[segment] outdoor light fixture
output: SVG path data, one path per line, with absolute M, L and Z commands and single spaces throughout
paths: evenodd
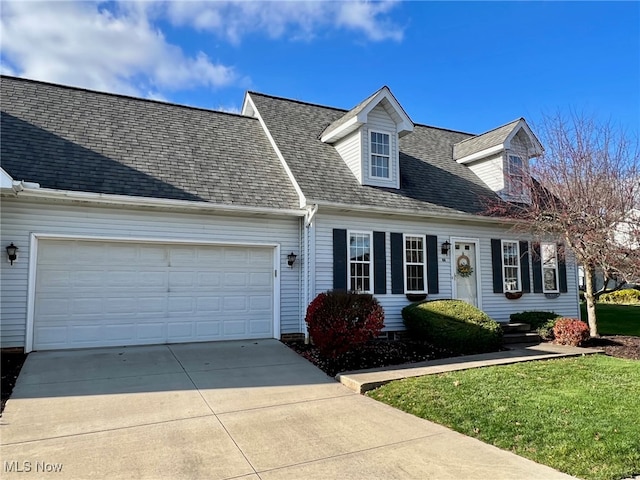
M 292 252 L 291 253 L 287 255 L 287 262 L 289 267 L 292 268 L 293 268 L 293 264 L 294 264 L 297 257 L 297 255 Z
M 6 248 L 8 259 L 8 260 L 12 266 L 13 262 L 17 260 L 17 255 L 18 247 L 14 246 L 13 242 L 8 246 Z
M 450 247 L 451 245 L 449 241 L 445 241 L 442 245 L 441 247 L 441 251 L 442 255 L 448 255 L 450 250 Z

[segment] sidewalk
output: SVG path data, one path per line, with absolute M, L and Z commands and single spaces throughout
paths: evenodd
M 455 357 L 402 365 L 340 373 L 336 376 L 337 380 L 350 389 L 361 394 L 395 380 L 466 369 L 497 365 L 509 364 L 527 361 L 566 357 L 600 353 L 600 349 L 575 347 L 543 343 L 543 344 L 514 348 L 510 350 L 483 354 Z

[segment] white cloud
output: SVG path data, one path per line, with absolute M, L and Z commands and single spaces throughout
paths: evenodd
M 234 43 L 239 43 L 243 36 L 256 32 L 263 32 L 272 38 L 289 37 L 295 39 L 312 39 L 320 28 L 341 28 L 362 33 L 368 39 L 374 41 L 392 40 L 401 41 L 403 37 L 403 29 L 385 17 L 397 2 L 388 0 L 377 2 L 371 2 L 364 0 L 352 0 L 343 2 L 329 1 L 198 1 L 164 3 L 169 18 L 175 25 L 187 25 L 203 31 L 210 31 Z
M 391 2 L 366 2 L 358 1 L 356 2 L 347 2 L 340 4 L 340 8 L 337 17 L 337 21 L 338 25 L 357 30 L 361 30 L 370 39 L 376 41 L 390 40 L 401 41 L 403 37 L 403 31 L 391 22 L 381 17 L 389 11 L 395 5 Z
M 164 99 L 173 91 L 203 87 L 214 88 L 232 85 L 245 87 L 251 84 L 251 80 L 235 71 L 234 67 L 215 62 L 203 51 L 189 55 L 178 45 L 170 43 L 161 30 L 162 22 L 168 21 L 174 25 L 199 30 L 236 44 L 249 34 L 278 38 L 310 40 L 333 30 L 356 32 L 371 41 L 402 40 L 403 30 L 389 19 L 389 12 L 395 7 L 395 1 L 370 2 L 361 0 L 343 2 L 325 1 L 125 1 L 42 1 L 4 0 L 0 13 L 0 30 L 2 34 L 0 73 L 118 93 Z
M 168 43 L 160 30 L 151 24 L 146 14 L 151 5 L 122 4 L 111 10 L 97 2 L 24 2 L 4 1 L 0 25 L 2 32 L 2 69 L 25 77 L 119 93 L 162 97 L 158 90 L 175 90 L 200 86 L 217 87 L 229 85 L 238 78 L 234 68 L 212 62 L 203 51 L 192 57 L 187 56 L 180 47 Z
M 222 112 L 235 114 L 239 114 L 241 113 L 241 109 L 239 106 L 235 105 L 230 105 L 226 106 L 224 105 L 220 105 L 215 109 Z

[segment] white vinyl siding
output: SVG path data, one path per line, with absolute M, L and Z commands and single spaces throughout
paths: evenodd
M 426 293 L 426 276 L 427 272 L 426 267 L 426 237 L 423 235 L 410 235 L 404 234 L 404 271 L 405 293 Z
M 347 165 L 360 184 L 362 184 L 363 177 L 362 166 L 362 134 L 360 130 L 357 130 L 338 142 L 334 146 L 335 148 Z
M 469 169 L 475 173 L 487 186 L 490 189 L 495 192 L 502 192 L 505 187 L 505 177 L 503 169 L 504 162 L 502 152 L 496 156 L 481 160 L 468 165 Z
M 415 232 L 426 231 L 425 225 L 428 221 L 428 233 L 439 237 L 438 245 L 450 237 L 473 238 L 479 239 L 477 254 L 477 271 L 480 281 L 478 293 L 484 311 L 497 321 L 507 322 L 511 313 L 528 310 L 546 310 L 553 311 L 563 316 L 579 316 L 577 293 L 562 294 L 556 299 L 546 299 L 544 295 L 526 294 L 518 300 L 509 300 L 502 294 L 493 293 L 491 250 L 491 238 L 507 238 L 510 232 L 508 227 L 491 226 L 478 224 L 439 221 L 417 217 L 410 219 L 387 215 L 373 215 L 359 214 L 349 215 L 325 211 L 321 208 L 314 218 L 314 243 L 316 251 L 314 270 L 315 288 L 311 297 L 333 288 L 333 229 L 338 228 L 347 230 L 387 232 L 386 239 L 386 294 L 374 294 L 385 310 L 385 330 L 396 331 L 405 329 L 400 311 L 410 303 L 405 296 L 391 293 L 391 255 L 390 232 Z M 428 300 L 452 298 L 452 254 L 445 256 L 438 253 L 439 294 L 428 294 Z M 577 268 L 572 259 L 567 259 L 568 292 L 577 292 Z
M 519 245 L 519 241 L 503 240 L 502 243 L 502 264 L 503 272 L 504 292 L 517 292 L 521 291 L 520 257 Z
M 25 337 L 28 295 L 28 270 L 30 253 L 30 233 L 84 237 L 150 238 L 156 240 L 164 240 L 168 245 L 175 241 L 188 241 L 232 245 L 240 243 L 251 244 L 259 243 L 280 245 L 280 298 L 275 300 L 280 302 L 280 322 L 281 334 L 303 332 L 302 320 L 306 306 L 302 305 L 302 281 L 300 264 L 304 261 L 301 246 L 299 217 L 223 215 L 160 211 L 155 209 L 137 210 L 113 207 L 93 207 L 56 203 L 36 202 L 4 197 L 2 201 L 1 236 L 3 246 L 12 242 L 20 248 L 18 261 L 11 267 L 7 261 L 0 262 L 0 278 L 2 287 L 1 306 L 2 316 L 1 329 L 2 347 L 21 347 L 25 345 Z M 286 255 L 292 251 L 299 255 L 293 269 L 287 267 Z
M 558 265 L 557 252 L 557 245 L 554 243 L 542 243 L 541 246 L 542 270 L 543 290 L 544 293 L 559 293 Z
M 348 289 L 351 291 L 365 293 L 373 293 L 373 257 L 372 232 L 360 232 L 348 231 Z

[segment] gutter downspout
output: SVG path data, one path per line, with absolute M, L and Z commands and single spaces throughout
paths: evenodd
M 303 301 L 301 319 L 301 329 L 305 336 L 305 343 L 309 344 L 309 336 L 306 323 L 304 319 L 306 315 L 306 309 L 312 300 L 310 291 L 311 287 L 310 275 L 312 270 L 311 267 L 312 258 L 310 245 L 311 237 L 310 231 L 313 224 L 313 219 L 319 208 L 317 203 L 310 208 L 308 208 L 304 219 L 303 240 L 304 259 L 303 268 Z

